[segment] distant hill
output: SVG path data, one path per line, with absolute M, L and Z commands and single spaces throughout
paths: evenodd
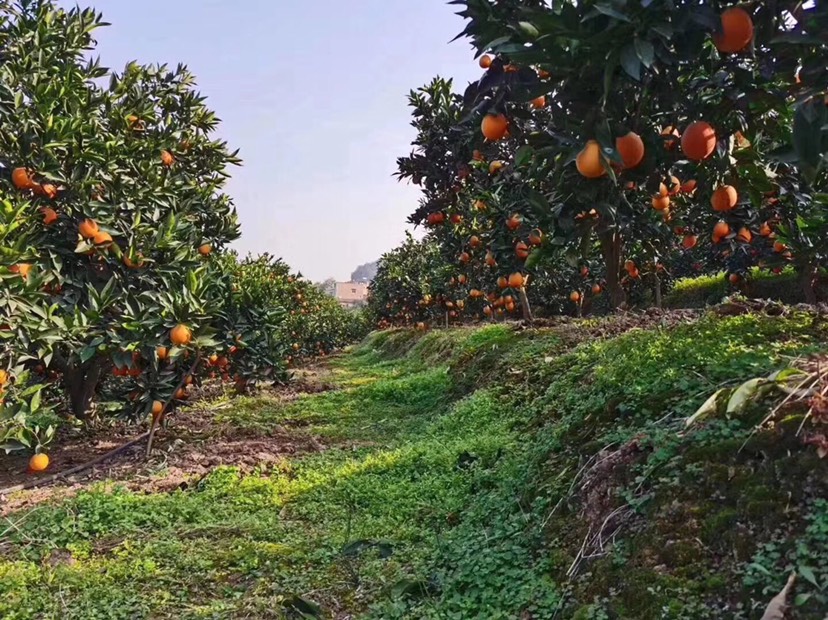
M 378 260 L 358 266 L 355 271 L 352 272 L 351 277 L 351 282 L 361 282 L 368 283 L 376 276 Z

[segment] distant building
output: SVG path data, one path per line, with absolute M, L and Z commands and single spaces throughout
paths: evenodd
M 360 282 L 336 282 L 335 297 L 341 306 L 348 308 L 357 307 L 365 304 L 368 296 L 368 284 Z

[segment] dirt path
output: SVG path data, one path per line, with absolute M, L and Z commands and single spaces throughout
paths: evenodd
M 243 472 L 272 467 L 285 458 L 304 453 L 323 451 L 326 447 L 319 439 L 287 420 L 268 429 L 240 429 L 232 424 L 234 400 L 211 403 L 207 391 L 199 402 L 168 417 L 163 431 L 157 434 L 150 459 L 145 456 L 146 442 L 142 441 L 107 460 L 83 471 L 43 486 L 0 496 L 0 516 L 50 500 L 70 496 L 97 482 L 105 481 L 136 491 L 163 492 L 186 487 L 218 466 L 237 466 Z M 145 426 L 116 422 L 93 429 L 63 429 L 49 449 L 50 467 L 44 476 L 69 469 L 88 462 L 128 442 L 146 431 Z M 275 408 L 302 395 L 330 389 L 330 370 L 322 366 L 296 370 L 295 381 L 288 386 L 267 391 L 257 396 L 259 402 L 272 401 Z M 28 453 L 17 453 L 3 458 L 3 468 L 0 472 L 0 489 L 32 481 L 32 474 L 27 473 Z

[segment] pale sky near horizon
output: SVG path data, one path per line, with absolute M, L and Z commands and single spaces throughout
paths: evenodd
M 458 91 L 481 74 L 467 40 L 450 41 L 465 25 L 445 0 L 318 0 L 314 1 L 256 0 L 78 0 L 81 6 L 95 6 L 112 25 L 96 32 L 102 64 L 120 70 L 128 60 L 187 64 L 198 78 L 198 87 L 223 122 L 218 135 L 239 151 L 245 166 L 231 169 L 233 177 L 226 189 L 237 205 L 243 237 L 233 246 L 243 254 L 268 252 L 281 257 L 312 280 L 347 279 L 358 265 L 373 260 L 403 240 L 407 216 L 415 209 L 420 189 L 392 178 L 397 157 L 408 153 L 414 136 L 406 94 L 437 75 L 454 78 Z

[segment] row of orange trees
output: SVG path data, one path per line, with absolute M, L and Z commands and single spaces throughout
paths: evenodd
M 196 90 L 194 78 L 185 67 L 128 65 L 120 74 L 104 68 L 91 55 L 102 19 L 94 10 L 62 9 L 49 1 L 20 3 L 0 2 L 0 167 L 0 278 L 3 284 L 0 299 L 0 447 L 7 451 L 40 446 L 52 438 L 56 413 L 83 419 L 111 411 L 137 415 L 161 412 L 188 397 L 191 385 L 211 374 L 233 381 L 240 390 L 258 381 L 284 380 L 288 364 L 303 356 L 326 353 L 350 337 L 350 320 L 336 304 L 271 256 L 240 261 L 224 248 L 240 235 L 235 209 L 223 189 L 229 167 L 241 162 L 214 134 L 219 121 Z
M 429 228 L 446 262 L 468 277 L 470 289 L 483 291 L 484 310 L 523 304 L 527 315 L 532 287 L 569 299 L 569 309 L 595 300 L 617 308 L 644 286 L 658 302 L 664 281 L 675 273 L 725 269 L 735 287 L 740 285 L 753 266 L 776 270 L 790 265 L 797 271 L 806 299 L 815 301 L 814 283 L 828 255 L 828 174 L 824 160 L 828 147 L 828 9 L 821 3 L 779 2 L 731 6 L 717 2 L 627 2 L 610 0 L 554 3 L 516 1 L 456 0 L 467 26 L 461 34 L 476 48 L 483 76 L 460 94 L 441 77 L 409 95 L 417 137 L 411 154 L 398 160 L 398 177 L 417 183 L 423 190 L 421 202 L 409 221 Z

